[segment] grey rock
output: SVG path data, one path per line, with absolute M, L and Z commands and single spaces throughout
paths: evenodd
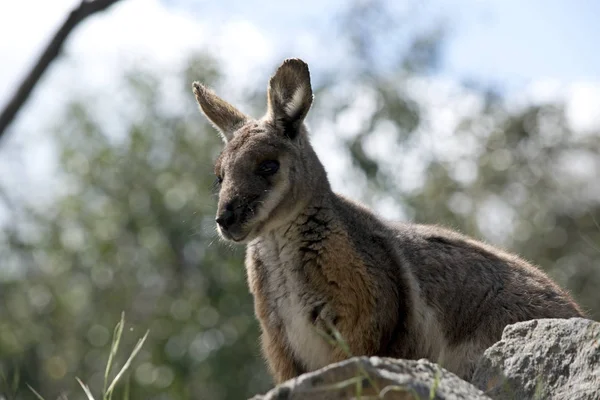
M 600 400 L 600 323 L 582 318 L 570 319 L 542 319 L 518 323 L 505 328 L 501 340 L 485 351 L 477 366 L 472 382 L 489 396 L 497 400 L 530 399 L 569 399 Z
M 431 399 L 442 400 L 459 399 L 480 400 L 489 399 L 482 392 L 453 374 L 436 365 L 425 360 L 397 360 L 388 358 L 370 357 L 356 357 L 345 361 L 331 365 L 317 371 L 305 374 L 284 383 L 262 396 L 256 396 L 251 400 L 301 400 L 350 399 L 357 398 L 359 393 L 362 399 L 387 399 L 426 400 Z M 433 387 L 435 395 L 429 397 Z M 361 385 L 362 389 L 358 392 L 357 385 Z

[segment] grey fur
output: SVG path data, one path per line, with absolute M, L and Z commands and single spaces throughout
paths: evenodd
M 313 101 L 307 64 L 300 60 L 292 59 L 284 62 L 269 82 L 269 112 L 259 120 L 246 119 L 241 127 L 228 136 L 226 145 L 215 166 L 216 175 L 222 178 L 217 216 L 229 212 L 233 223 L 219 229 L 225 239 L 247 244 L 246 265 L 249 285 L 254 297 L 256 314 L 261 325 L 263 350 L 271 371 L 278 382 L 348 357 L 340 347 L 328 344 L 317 331 L 330 331 L 331 325 L 340 332 L 353 355 L 373 355 L 411 359 L 428 358 L 464 378 L 470 378 L 475 363 L 484 350 L 499 339 L 505 326 L 520 321 L 541 318 L 565 318 L 582 316 L 582 312 L 570 296 L 539 270 L 518 257 L 449 230 L 438 227 L 384 221 L 367 208 L 331 191 L 325 171 L 310 144 L 303 121 Z M 236 126 L 242 114 L 232 106 L 219 99 L 200 105 L 208 118 L 217 114 L 215 125 Z M 273 176 L 260 176 L 257 171 L 264 160 L 277 160 L 281 166 Z M 220 105 L 216 111 L 210 108 L 211 103 Z

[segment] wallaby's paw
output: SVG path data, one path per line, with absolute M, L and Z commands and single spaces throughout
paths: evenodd
M 312 322 L 316 329 L 332 337 L 334 333 L 334 329 L 337 329 L 336 325 L 337 325 L 339 318 L 333 307 L 331 307 L 329 303 L 322 302 L 324 303 L 320 303 L 313 308 L 311 312 L 311 318 Z

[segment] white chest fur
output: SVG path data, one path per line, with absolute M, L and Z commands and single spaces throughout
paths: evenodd
M 295 355 L 309 370 L 313 370 L 321 368 L 331 363 L 330 354 L 330 346 L 324 339 L 311 322 L 308 316 L 309 312 L 300 302 L 300 300 L 296 293 L 292 293 L 289 298 L 281 300 L 280 304 L 279 313 L 283 321 L 288 342 Z
M 296 358 L 309 370 L 319 369 L 331 363 L 331 347 L 313 324 L 311 320 L 311 311 L 318 301 L 311 286 L 302 270 L 304 266 L 293 244 L 288 242 L 275 245 L 262 247 L 260 254 L 267 273 L 269 303 L 276 307 L 273 314 L 278 318 L 283 325 L 287 341 Z

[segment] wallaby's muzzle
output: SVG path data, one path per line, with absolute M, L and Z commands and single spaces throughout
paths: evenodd
M 247 237 L 252 228 L 248 224 L 249 221 L 254 214 L 255 208 L 253 207 L 254 201 L 245 202 L 238 199 L 234 199 L 218 209 L 216 220 L 220 232 L 224 238 L 235 241 L 241 241 Z
M 230 226 L 231 226 L 235 223 L 236 219 L 235 214 L 233 210 L 229 205 L 224 211 L 217 216 L 216 221 L 219 226 L 224 230 L 228 230 Z

